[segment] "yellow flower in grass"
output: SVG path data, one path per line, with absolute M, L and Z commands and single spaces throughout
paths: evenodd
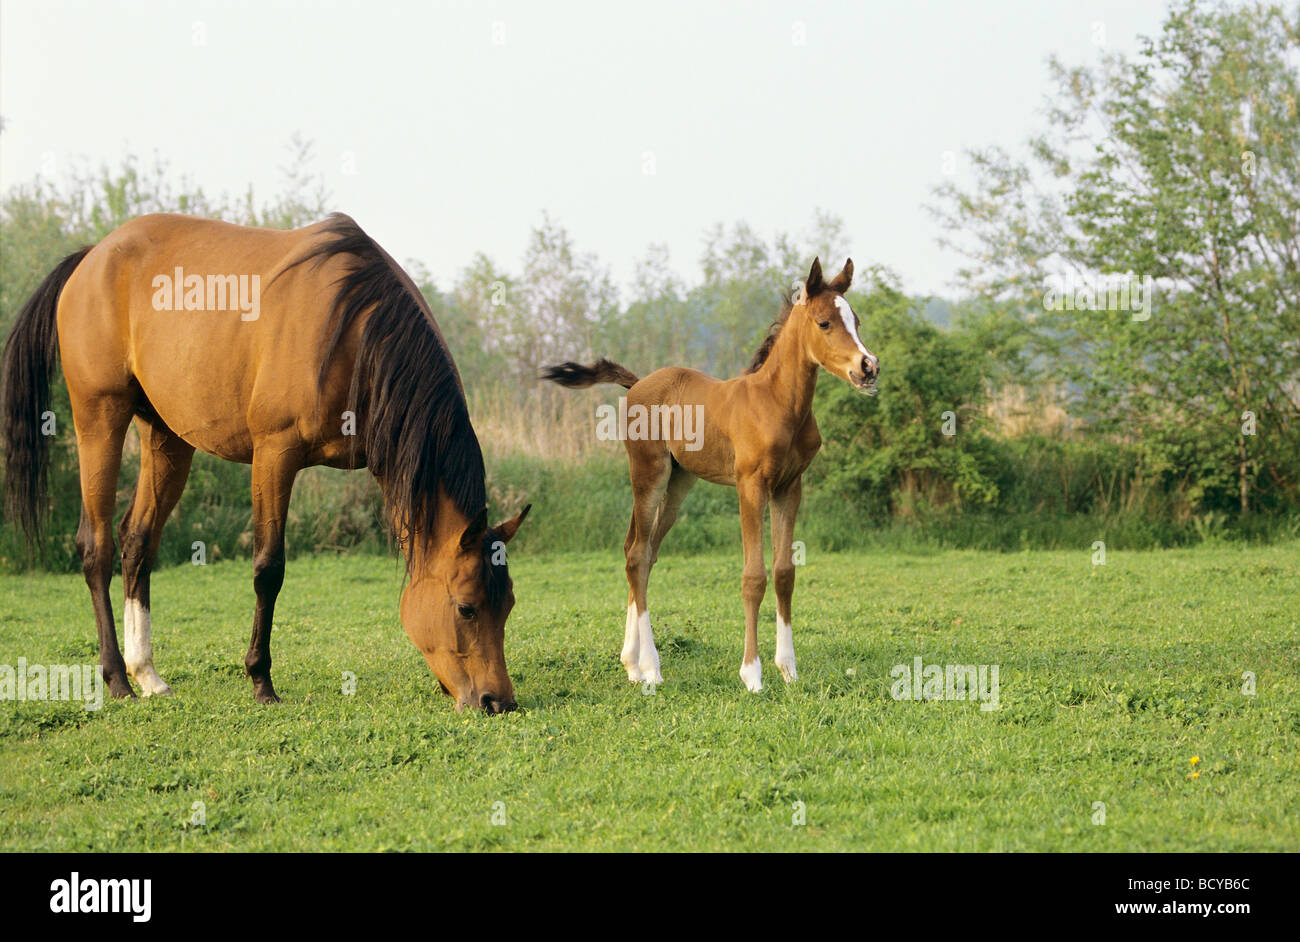
M 1200 763 L 1200 756 L 1192 756 L 1189 761 L 1192 766 L 1194 767 Z

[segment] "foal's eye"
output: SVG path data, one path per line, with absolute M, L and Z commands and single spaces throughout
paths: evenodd
M 829 329 L 830 325 L 830 320 L 818 322 L 818 327 L 823 330 Z
M 475 618 L 477 613 L 474 606 L 466 604 L 458 604 L 457 608 L 460 616 L 468 620 Z

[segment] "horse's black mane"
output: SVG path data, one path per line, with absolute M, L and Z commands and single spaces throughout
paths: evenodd
M 757 372 L 767 360 L 776 341 L 793 308 L 793 298 L 791 293 L 783 291 L 780 295 L 781 302 L 777 317 L 770 326 L 767 334 L 757 350 L 749 367 L 745 370 L 746 374 Z
M 406 550 L 408 573 L 414 557 L 427 548 L 433 534 L 440 484 L 461 513 L 473 522 L 483 519 L 487 504 L 484 463 L 480 445 L 471 424 L 460 377 L 425 301 L 410 278 L 351 218 L 335 212 L 323 231 L 329 236 L 293 264 L 320 264 L 333 257 L 348 256 L 347 272 L 340 280 L 319 355 L 318 389 L 322 387 L 341 342 L 357 319 L 369 310 L 354 362 L 348 400 L 356 414 L 357 432 L 351 447 L 362 452 L 368 467 L 380 482 L 387 516 Z M 490 564 L 492 529 L 483 533 L 484 578 L 490 604 L 497 604 L 504 595 L 508 578 L 505 566 Z

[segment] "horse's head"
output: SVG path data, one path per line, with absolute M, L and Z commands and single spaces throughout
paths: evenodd
M 879 371 L 878 359 L 864 345 L 858 335 L 858 319 L 844 295 L 852 282 L 853 264 L 849 258 L 840 273 L 829 282 L 824 281 L 819 259 L 814 259 L 808 278 L 796 286 L 791 316 L 803 317 L 802 330 L 809 355 L 820 365 L 864 392 L 873 394 Z
M 439 538 L 417 553 L 410 580 L 401 598 L 400 612 L 404 629 L 425 658 L 445 693 L 455 699 L 457 711 L 469 706 L 496 714 L 516 709 L 513 686 L 506 667 L 504 652 L 504 626 L 515 600 L 506 564 L 505 545 L 512 539 L 531 507 L 527 505 L 516 517 L 489 528 L 485 510 L 467 524 L 455 514 L 445 514 L 455 521 L 439 527 Z

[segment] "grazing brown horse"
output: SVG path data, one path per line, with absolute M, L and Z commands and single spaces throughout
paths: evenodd
M 381 486 L 386 515 L 408 564 L 400 611 L 403 626 L 458 709 L 470 706 L 496 713 L 516 708 L 504 656 L 504 625 L 514 600 L 503 552 L 529 509 L 496 527 L 487 526 L 484 464 L 456 367 L 425 300 L 402 269 L 348 217 L 338 214 L 297 231 L 263 230 L 177 215 L 149 215 L 123 225 L 98 244 L 70 255 L 53 270 L 20 312 L 4 353 L 3 409 L 8 509 L 35 543 L 44 504 L 47 441 L 38 431 L 49 406 L 51 373 L 60 359 L 71 402 L 80 467 L 82 513 L 76 541 L 95 612 L 103 674 L 114 697 L 134 696 L 128 673 L 147 696 L 171 693 L 153 666 L 149 584 L 164 522 L 184 489 L 195 449 L 252 466 L 255 612 L 245 666 L 258 702 L 278 701 L 271 680 L 270 638 L 275 603 L 285 571 L 285 524 L 294 477 L 305 466 L 369 467 Z M 109 592 L 115 559 L 113 515 L 124 436 L 133 419 L 141 442 L 141 470 L 133 500 L 119 527 L 124 587 L 125 659 L 119 649 Z
M 542 376 L 572 389 L 609 381 L 628 388 L 626 442 L 635 507 L 625 544 L 626 572 L 630 588 L 621 661 L 631 682 L 663 682 L 647 607 L 647 584 L 661 544 L 697 477 L 738 490 L 744 554 L 742 586 L 746 633 L 740 676 L 750 691 L 762 690 L 756 621 L 767 583 L 761 527 L 770 501 L 777 605 L 776 664 L 787 683 L 797 679 L 791 624 L 791 599 L 795 578 L 792 549 L 793 531 L 801 496 L 801 477 L 822 443 L 811 407 L 819 366 L 868 393 L 874 393 L 879 363 L 858 338 L 858 320 L 844 296 L 853 279 L 851 259 L 831 282 L 824 282 L 819 260 L 814 260 L 807 279 L 797 286 L 745 374 L 722 382 L 690 368 L 666 367 L 640 379 L 625 368 L 603 359 L 587 367 L 571 362 L 547 368 Z

